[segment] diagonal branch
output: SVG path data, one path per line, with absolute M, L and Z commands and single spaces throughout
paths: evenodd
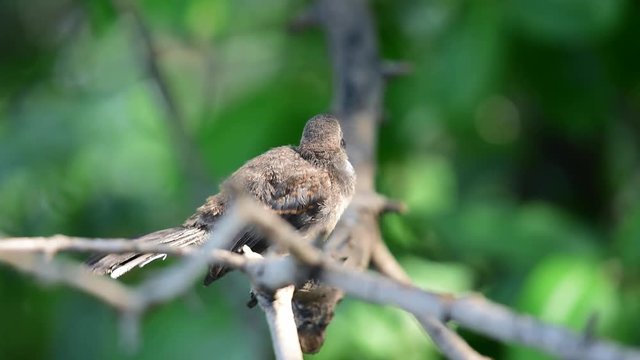
M 293 284 L 285 287 L 278 289 L 269 298 L 262 293 L 256 295 L 259 303 L 266 315 L 270 330 L 275 352 L 276 359 L 285 360 L 302 360 L 303 356 L 299 342 L 294 316 L 292 309 L 292 301 L 295 288 Z
M 76 263 L 54 259 L 45 259 L 43 255 L 29 252 L 25 247 L 17 251 L 0 250 L 0 263 L 4 263 L 14 268 L 37 277 L 51 283 L 62 283 L 75 288 L 83 292 L 93 296 L 113 307 L 120 310 L 125 310 L 131 308 L 132 304 L 138 303 L 137 295 L 131 289 L 124 285 L 107 277 L 101 277 L 88 272 L 86 268 Z
M 160 65 L 158 49 L 153 36 L 142 15 L 133 0 L 112 0 L 113 5 L 121 15 L 129 15 L 135 36 L 141 64 L 143 70 L 152 81 L 157 92 L 158 98 L 165 110 L 167 121 L 183 172 L 189 181 L 194 201 L 200 201 L 202 195 L 207 193 L 208 187 L 208 178 L 205 171 L 205 164 L 197 148 L 196 143 L 189 134 L 186 128 L 186 120 L 180 108 L 167 78 Z
M 487 360 L 488 358 L 479 354 L 472 348 L 463 339 L 450 329 L 442 322 L 428 315 L 415 315 L 416 319 L 417 319 L 433 341 L 447 358 L 451 360 Z
M 587 342 L 583 336 L 561 327 L 541 322 L 528 316 L 520 315 L 501 305 L 496 304 L 476 295 L 457 298 L 448 294 L 440 294 L 423 290 L 374 273 L 358 271 L 348 267 L 339 265 L 320 251 L 301 240 L 292 228 L 275 214 L 269 213 L 250 203 L 246 203 L 241 206 L 247 209 L 246 213 L 249 219 L 274 242 L 285 247 L 300 260 L 306 263 L 315 274 L 325 283 L 371 303 L 397 306 L 416 316 L 423 325 L 427 322 L 425 329 L 437 333 L 434 340 L 439 341 L 440 349 L 451 358 L 464 358 L 479 359 L 484 358 L 472 349 L 460 338 L 439 322 L 445 319 L 451 319 L 464 327 L 498 340 L 517 343 L 539 349 L 561 358 L 574 359 L 640 359 L 640 351 L 623 347 L 610 342 L 592 340 Z
M 252 292 L 256 297 L 258 303 L 265 313 L 268 323 L 274 348 L 276 359 L 287 360 L 302 360 L 303 356 L 299 341 L 295 320 L 292 308 L 292 302 L 295 289 L 295 286 L 293 284 L 277 289 L 272 293 L 255 286 Z M 263 259 L 262 255 L 253 252 L 246 244 L 242 249 L 245 256 L 250 259 Z
M 303 240 L 287 222 L 244 197 L 237 202 L 226 226 L 227 230 L 216 240 L 194 251 L 194 254 L 179 254 L 185 257 L 184 262 L 191 261 L 198 254 L 201 267 L 205 268 L 204 263 L 217 262 L 244 271 L 251 279 L 255 286 L 276 290 L 288 285 L 304 283 L 310 275 L 315 275 L 321 282 L 368 302 L 398 307 L 412 314 L 428 329 L 437 334 L 449 334 L 447 328 L 432 319 L 451 319 L 461 326 L 500 341 L 517 343 L 535 348 L 560 358 L 577 359 L 640 359 L 640 351 L 610 342 L 585 337 L 559 326 L 548 324 L 524 315 L 517 314 L 502 305 L 496 304 L 476 295 L 458 297 L 427 291 L 389 278 L 373 272 L 363 272 L 337 263 L 322 252 Z M 124 294 L 118 298 L 103 300 L 122 310 L 145 312 L 152 304 L 167 301 L 181 292 L 174 290 L 165 292 L 154 289 L 167 287 L 185 289 L 182 282 L 193 283 L 197 274 L 191 271 L 184 271 L 185 277 L 179 278 L 172 274 L 182 271 L 184 264 L 179 263 L 158 274 L 155 279 L 129 290 L 111 279 L 98 277 L 78 269 L 70 272 L 63 271 L 53 276 L 90 293 L 106 292 L 102 287 L 113 289 L 113 293 Z M 273 242 L 289 250 L 293 256 L 268 256 L 263 259 L 248 259 L 244 256 L 214 249 L 216 245 L 221 245 L 238 227 L 253 224 Z M 24 253 L 39 249 L 22 246 L 10 251 L 10 246 L 2 246 L 0 252 L 0 261 L 51 279 L 50 269 L 38 270 L 47 262 L 30 260 L 39 258 L 35 255 Z M 482 359 L 456 337 L 448 336 L 439 345 L 449 358 Z M 91 248 L 82 241 L 77 240 L 77 250 Z M 39 250 L 48 249 L 40 242 L 31 242 L 42 246 Z M 28 261 L 15 260 L 25 256 Z M 152 252 L 164 250 L 160 246 Z M 15 246 L 17 241 L 10 239 Z
M 47 279 L 61 281 L 100 298 L 124 312 L 140 315 L 154 304 L 166 302 L 188 290 L 207 263 L 218 263 L 244 271 L 256 286 L 277 290 L 292 284 L 300 285 L 311 277 L 321 281 L 320 290 L 330 294 L 326 314 L 331 315 L 343 292 L 372 303 L 395 306 L 413 314 L 438 344 L 439 348 L 450 358 L 481 359 L 460 337 L 445 326 L 442 321 L 451 319 L 464 327 L 498 340 L 530 346 L 562 358 L 581 359 L 640 359 L 640 351 L 608 342 L 594 339 L 515 313 L 509 309 L 478 296 L 457 297 L 425 291 L 412 285 L 382 241 L 377 224 L 378 212 L 355 204 L 350 207 L 327 245 L 327 249 L 337 252 L 350 248 L 345 266 L 303 241 L 295 231 L 281 219 L 249 201 L 240 200 L 236 205 L 236 210 L 225 218 L 227 230 L 216 232 L 218 238 L 211 239 L 203 247 L 191 250 L 134 247 L 121 241 L 107 244 L 108 239 L 89 246 L 84 239 L 64 239 L 61 235 L 53 239 L 60 245 L 51 245 L 40 239 L 22 239 L 27 245 L 10 238 L 13 243 L 0 241 L 0 261 Z M 334 91 L 333 110 L 342 119 L 351 159 L 358 175 L 358 195 L 371 194 L 374 190 L 376 140 L 382 103 L 383 77 L 372 18 L 364 0 L 318 0 L 318 18 L 325 28 L 334 70 Z M 185 258 L 132 289 L 113 280 L 86 273 L 77 265 L 63 265 L 59 259 L 24 253 L 37 250 L 50 256 L 62 250 L 122 252 L 145 251 L 177 255 Z M 238 229 L 248 224 L 255 224 L 274 242 L 289 250 L 292 256 L 254 259 L 215 249 L 230 239 Z M 141 34 L 146 50 L 145 60 L 164 100 L 171 122 L 183 129 L 181 117 L 158 66 L 152 40 L 139 14 L 127 3 L 114 0 L 126 12 L 133 10 L 133 19 L 142 29 Z M 320 325 L 314 335 L 320 339 L 308 347 L 317 351 L 322 343 L 327 322 Z M 388 277 L 372 272 L 363 272 L 371 260 Z M 303 291 L 298 291 L 294 296 L 294 310 L 312 304 L 295 297 Z M 183 155 L 185 166 L 191 157 Z
M 384 64 L 380 58 L 373 18 L 364 0 L 321 0 L 318 7 L 319 15 L 325 30 L 334 72 L 333 110 L 342 120 L 350 159 L 354 166 L 358 178 L 357 191 L 360 196 L 375 193 L 375 157 L 377 146 L 377 134 L 382 111 L 384 84 Z M 390 256 L 389 271 L 393 270 L 397 279 L 408 282 L 409 278 L 388 252 L 380 234 L 377 214 L 351 205 L 336 232 L 342 231 L 350 234 L 343 242 L 351 239 L 359 245 L 351 247 L 360 254 L 350 256 L 360 259 L 356 263 L 361 268 L 366 268 L 372 256 L 376 262 L 382 261 L 381 256 Z M 459 336 L 444 325 L 436 327 L 437 319 L 427 319 L 426 315 L 419 318 L 425 320 L 420 323 L 434 325 L 424 327 L 441 350 L 450 358 L 456 358 L 460 354 L 467 354 L 469 358 L 481 358 Z M 350 231 L 340 230 L 346 226 L 351 226 Z M 328 244 L 337 249 L 341 245 Z M 350 225 L 344 224 L 350 220 Z

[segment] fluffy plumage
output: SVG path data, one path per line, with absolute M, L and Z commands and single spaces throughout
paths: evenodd
M 330 115 L 318 115 L 309 120 L 305 126 L 299 146 L 285 146 L 272 149 L 248 162 L 230 176 L 222 185 L 219 193 L 210 197 L 182 226 L 158 231 L 133 240 L 141 242 L 172 245 L 179 247 L 199 245 L 208 238 L 208 233 L 215 230 L 216 224 L 232 200 L 230 186 L 242 189 L 286 220 L 302 234 L 330 234 L 352 197 L 355 185 L 355 174 L 346 154 L 342 131 L 337 119 Z M 108 274 L 115 278 L 136 267 L 141 267 L 158 258 L 164 258 L 164 254 L 131 254 L 112 254 L 91 258 L 88 263 L 95 273 Z M 243 245 L 248 245 L 254 252 L 262 252 L 268 248 L 268 241 L 249 226 L 238 235 L 229 250 L 239 252 Z M 205 280 L 207 285 L 224 275 L 229 270 L 221 266 L 212 266 Z

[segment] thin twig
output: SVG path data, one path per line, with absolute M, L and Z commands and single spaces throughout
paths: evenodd
M 358 195 L 375 194 L 374 186 L 375 172 L 375 157 L 384 86 L 384 64 L 380 58 L 372 16 L 364 0 L 320 0 L 319 12 L 327 35 L 327 40 L 332 59 L 334 75 L 333 109 L 345 123 L 345 137 L 348 144 L 349 156 L 358 176 Z M 356 211 L 352 208 L 344 218 L 352 217 L 351 236 L 345 237 L 359 243 L 353 247 L 359 254 L 361 268 L 366 268 L 372 256 L 384 256 L 379 246 L 384 245 L 378 229 L 377 213 L 371 213 L 362 210 Z M 444 337 L 453 338 L 446 344 L 464 344 L 464 340 L 442 325 L 443 331 L 432 337 L 436 343 Z M 453 346 L 438 346 L 449 358 L 464 351 L 448 354 L 447 351 Z M 403 210 L 402 205 L 392 204 L 395 206 L 381 206 L 381 210 L 388 210 L 392 207 L 396 210 Z M 426 327 L 427 332 L 431 334 L 433 327 Z M 399 274 L 404 273 L 401 268 L 394 271 Z M 385 200 L 384 205 L 392 205 Z M 343 225 L 339 224 L 337 229 L 340 230 Z M 404 282 L 409 281 L 405 274 Z
M 397 306 L 411 313 L 420 320 L 424 320 L 424 316 L 431 316 L 430 320 L 450 319 L 465 327 L 498 340 L 523 344 L 562 358 L 577 359 L 640 359 L 640 352 L 635 349 L 629 349 L 613 343 L 602 341 L 592 341 L 585 344 L 584 337 L 561 327 L 543 323 L 530 317 L 517 314 L 504 306 L 492 303 L 480 296 L 468 296 L 457 298 L 451 295 L 430 292 L 369 272 L 361 272 L 348 267 L 338 265 L 319 250 L 299 239 L 295 239 L 285 229 L 292 228 L 279 217 L 249 202 L 244 202 L 242 211 L 248 219 L 262 230 L 270 228 L 271 240 L 288 248 L 292 254 L 303 254 L 299 260 L 312 259 L 308 265 L 315 269 L 317 275 L 326 284 L 340 289 L 351 295 L 373 303 Z M 451 357 L 467 354 L 471 358 L 483 358 L 476 353 L 458 336 L 447 336 L 440 350 L 454 352 L 445 354 Z M 437 335 L 450 333 L 444 328 L 439 327 L 446 332 Z
M 166 269 L 151 277 L 141 284 L 138 287 L 143 295 L 142 299 L 144 308 L 158 303 L 166 302 L 176 297 L 190 289 L 194 281 L 203 274 L 211 259 L 211 255 L 214 250 L 224 248 L 230 248 L 230 244 L 241 230 L 247 225 L 247 221 L 241 214 L 242 210 L 235 206 L 231 206 L 227 214 L 219 222 L 216 227 L 216 231 L 211 233 L 208 240 L 187 258 L 183 259 L 177 264 Z
M 385 79 L 389 79 L 401 76 L 405 76 L 411 74 L 414 70 L 412 64 L 404 61 L 395 61 L 387 60 L 382 62 L 381 66 L 381 70 L 382 74 Z
M 131 241 L 130 239 L 92 239 L 80 237 L 73 237 L 62 235 L 55 235 L 50 237 L 34 237 L 30 238 L 26 237 L 6 238 L 0 239 L 0 252 L 41 252 L 51 256 L 61 251 L 89 252 L 102 253 L 127 253 L 131 252 L 146 253 L 164 253 L 172 255 L 186 255 L 193 252 L 194 248 L 186 247 L 182 248 L 160 244 L 148 244 L 140 242 Z
M 295 289 L 293 284 L 278 289 L 273 292 L 265 292 L 260 288 L 254 286 L 253 293 L 256 297 L 259 305 L 265 313 L 270 331 L 276 359 L 283 360 L 302 360 L 303 356 L 299 342 L 298 334 L 292 307 L 292 301 Z M 244 255 L 249 259 L 264 259 L 261 255 L 253 252 L 246 244 L 243 248 Z
M 415 315 L 416 318 L 440 350 L 451 360 L 487 360 L 490 358 L 478 354 L 473 348 L 454 332 L 441 322 L 428 315 Z
M 138 303 L 137 294 L 126 286 L 108 277 L 102 277 L 92 274 L 83 266 L 73 262 L 56 259 L 47 260 L 40 254 L 21 252 L 21 253 L 0 251 L 0 263 L 5 263 L 21 271 L 35 276 L 45 281 L 53 283 L 62 283 L 75 288 L 93 296 L 113 307 L 120 310 L 129 310 Z
M 209 188 L 209 182 L 205 170 L 205 163 L 195 145 L 196 143 L 189 134 L 186 128 L 186 120 L 180 108 L 167 78 L 160 65 L 159 52 L 153 36 L 142 15 L 133 0 L 112 0 L 113 5 L 121 14 L 130 16 L 137 44 L 139 44 L 140 63 L 144 71 L 152 81 L 157 91 L 158 97 L 165 110 L 167 122 L 184 172 L 190 182 L 190 188 L 192 192 L 192 201 L 199 202 Z
M 226 254 L 232 260 L 224 264 L 245 271 L 256 285 L 269 289 L 276 289 L 298 282 L 303 274 L 308 274 L 312 270 L 320 280 L 328 285 L 342 290 L 353 296 L 372 303 L 396 306 L 411 313 L 419 319 L 426 315 L 439 319 L 450 318 L 461 326 L 498 340 L 523 344 L 562 358 L 579 359 L 640 359 L 640 352 L 636 349 L 626 348 L 610 342 L 592 339 L 585 342 L 584 336 L 558 326 L 543 323 L 530 317 L 517 314 L 505 307 L 491 302 L 479 296 L 456 297 L 427 291 L 402 283 L 372 272 L 365 272 L 339 265 L 299 237 L 287 223 L 276 215 L 246 199 L 236 205 L 237 211 L 230 222 L 240 224 L 252 223 L 262 230 L 268 229 L 270 240 L 287 247 L 292 253 L 302 257 L 268 257 L 263 260 L 248 260 L 243 256 L 220 251 L 207 254 L 205 250 L 199 249 L 204 263 L 212 261 L 227 261 L 222 258 L 212 258 L 213 254 Z M 154 303 L 168 301 L 170 297 L 165 295 L 148 295 L 149 285 L 136 288 L 136 295 L 123 297 L 126 301 L 118 299 L 108 302 L 124 309 L 136 308 L 127 303 L 141 301 L 145 308 Z M 75 273 L 56 276 L 83 290 L 94 293 L 96 276 L 89 274 L 77 277 Z M 194 273 L 189 270 L 189 277 L 181 278 L 159 274 L 153 287 L 183 287 L 178 282 L 193 282 Z M 42 275 L 47 274 L 37 270 L 40 264 L 35 262 L 17 263 L 10 258 L 16 254 L 5 250 L 1 253 L 0 260 Z M 455 351 L 450 354 L 463 353 L 464 348 L 453 342 Z M 150 300 L 140 300 L 138 296 L 150 296 Z M 87 288 L 85 282 L 95 283 Z M 449 337 L 446 341 L 457 340 Z M 173 296 L 178 292 L 170 291 Z
M 411 283 L 411 279 L 401 266 L 383 241 L 377 241 L 374 245 L 372 255 L 372 265 L 381 273 L 400 282 L 409 284 Z
M 268 297 L 261 293 L 256 294 L 258 302 L 265 313 L 268 322 L 274 348 L 276 359 L 283 360 L 303 360 L 303 355 L 300 346 L 298 336 L 297 329 L 292 308 L 292 301 L 295 288 L 293 284 L 279 289 L 274 292 L 272 297 Z

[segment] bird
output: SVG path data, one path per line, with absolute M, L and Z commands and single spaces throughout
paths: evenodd
M 234 195 L 240 191 L 248 195 L 284 219 L 304 237 L 327 237 L 332 231 L 351 200 L 355 191 L 356 174 L 348 158 L 345 141 L 339 120 L 331 114 L 319 114 L 309 119 L 305 125 L 298 146 L 289 145 L 274 148 L 248 161 L 225 180 L 220 186 L 218 193 L 207 198 L 205 203 L 180 226 L 156 231 L 132 240 L 147 244 L 159 244 L 180 247 L 200 246 L 206 241 L 233 202 Z M 94 273 L 110 276 L 115 279 L 137 267 L 142 267 L 155 260 L 165 258 L 166 254 L 125 253 L 93 256 L 86 263 Z M 227 250 L 239 253 L 246 244 L 253 252 L 264 253 L 269 247 L 269 241 L 249 225 L 235 237 Z M 211 265 L 203 283 L 208 285 L 225 275 L 230 269 L 220 265 Z

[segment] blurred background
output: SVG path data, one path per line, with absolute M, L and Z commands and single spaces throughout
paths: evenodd
M 385 97 L 385 118 L 380 133 L 378 184 L 380 192 L 405 201 L 411 210 L 405 215 L 388 215 L 381 221 L 385 240 L 417 283 L 426 288 L 461 293 L 475 290 L 494 300 L 553 323 L 583 330 L 591 316 L 597 316 L 596 334 L 631 345 L 640 346 L 640 105 L 640 2 L 629 0 L 517 0 L 491 1 L 435 0 L 370 1 L 384 57 L 411 61 L 414 73 L 390 82 Z M 306 119 L 329 108 L 331 70 L 323 34 L 319 29 L 292 36 L 286 26 L 306 1 L 210 0 L 137 1 L 135 9 L 124 2 L 100 0 L 5 0 L 0 3 L 0 232 L 7 237 L 64 234 L 91 237 L 131 237 L 181 223 L 225 177 L 247 160 L 273 146 L 297 143 Z M 144 320 L 140 350 L 132 355 L 119 346 L 117 314 L 95 299 L 65 287 L 51 287 L 2 266 L 0 274 L 0 359 L 152 359 L 165 358 L 268 359 L 274 356 L 262 312 L 245 308 L 249 285 L 242 275 L 232 274 L 208 289 L 194 283 L 193 291 L 181 299 L 157 308 Z M 318 359 L 436 359 L 440 357 L 415 321 L 398 311 L 347 299 L 341 304 Z M 499 359 L 545 359 L 535 351 L 497 343 L 463 331 L 464 335 L 480 353 Z M 146 275 L 139 271 L 124 280 L 134 282 Z M 154 49 L 146 49 L 145 37 L 151 36 Z

